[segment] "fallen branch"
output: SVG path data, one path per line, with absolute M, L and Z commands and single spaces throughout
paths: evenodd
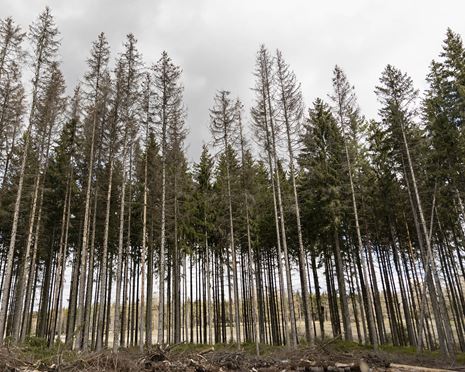
M 330 345 L 332 343 L 341 338 L 341 335 L 339 335 L 323 343 L 317 343 L 317 346 L 321 348 L 325 353 L 328 353 L 328 349 L 327 351 L 326 346 Z
M 201 351 L 197 354 L 202 355 L 203 355 L 213 351 L 216 349 L 213 346 L 205 350 Z
M 418 366 L 406 365 L 404 364 L 390 363 L 388 368 L 403 370 L 407 371 L 428 372 L 453 372 L 452 370 L 433 368 L 424 367 Z

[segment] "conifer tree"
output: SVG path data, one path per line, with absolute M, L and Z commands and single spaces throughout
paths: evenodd
M 237 139 L 237 127 L 235 107 L 230 97 L 230 92 L 226 91 L 219 91 L 214 98 L 214 104 L 210 112 L 210 130 L 214 140 L 214 144 L 220 148 L 225 157 L 227 198 L 227 206 L 229 213 L 229 250 L 231 255 L 228 261 L 231 264 L 233 277 L 233 293 L 234 311 L 233 315 L 235 330 L 235 339 L 238 349 L 240 346 L 240 342 L 241 338 L 240 333 L 239 293 L 236 251 L 236 243 L 234 235 L 233 207 L 232 204 L 231 179 L 231 167 L 230 160 L 228 153 Z
M 120 323 L 119 308 L 120 302 L 122 278 L 123 242 L 126 188 L 127 178 L 127 161 L 129 150 L 132 146 L 135 140 L 137 133 L 137 126 L 140 115 L 140 99 L 141 57 L 136 47 L 136 41 L 133 35 L 129 34 L 125 43 L 125 49 L 120 58 L 120 63 L 123 70 L 122 76 L 121 119 L 121 124 L 122 148 L 121 152 L 123 177 L 121 189 L 120 217 L 118 247 L 116 277 L 115 311 L 113 320 L 114 324 L 113 329 L 114 334 L 113 345 L 113 351 L 117 351 L 119 343 L 119 331 Z M 142 302 L 140 319 L 141 323 L 144 317 Z M 144 240 L 142 256 L 145 257 L 145 242 Z M 143 342 L 140 340 L 140 346 L 143 347 Z M 141 263 L 143 269 L 146 266 Z M 142 327 L 140 333 L 142 338 Z M 140 277 L 144 278 L 143 273 Z
M 38 97 L 38 107 L 36 112 L 37 116 L 35 125 L 36 131 L 35 139 L 37 148 L 38 158 L 38 167 L 34 182 L 33 197 L 31 209 L 23 263 L 18 274 L 16 294 L 17 298 L 13 320 L 13 336 L 15 340 L 24 341 L 26 334 L 26 325 L 22 320 L 28 317 L 23 315 L 23 308 L 26 315 L 29 309 L 31 299 L 32 283 L 32 279 L 27 281 L 25 276 L 32 277 L 37 255 L 37 242 L 39 238 L 37 231 L 40 226 L 40 221 L 42 217 L 43 187 L 43 183 L 48 166 L 52 135 L 54 129 L 61 117 L 65 108 L 65 100 L 63 96 L 65 88 L 63 76 L 57 64 L 53 63 L 50 67 L 50 71 L 46 71 L 49 75 L 45 77 L 44 88 L 39 90 Z M 21 322 L 23 325 L 21 329 Z
M 32 130 L 36 116 L 36 112 L 38 104 L 38 93 L 44 77 L 55 60 L 59 45 L 58 36 L 58 31 L 54 23 L 53 17 L 49 8 L 46 8 L 39 16 L 37 21 L 30 26 L 29 37 L 33 49 L 31 63 L 33 69 L 31 102 L 27 128 L 25 136 L 25 145 L 23 151 L 21 167 L 17 193 L 14 210 L 13 222 L 7 259 L 6 258 L 7 266 L 5 270 L 5 282 L 2 289 L 2 298 L 0 310 L 0 346 L 3 342 L 7 312 L 10 296 L 10 289 L 17 230 L 23 188 L 24 176 L 26 166 L 27 156 L 31 140 Z
M 302 137 L 302 150 L 299 157 L 299 163 L 303 173 L 299 179 L 299 187 L 301 191 L 301 197 L 305 202 L 303 206 L 303 214 L 307 217 L 305 227 L 309 241 L 318 244 L 319 250 L 324 258 L 323 261 L 327 261 L 332 253 L 329 247 L 333 246 L 335 251 L 338 249 L 339 230 L 341 222 L 341 182 L 339 175 L 342 170 L 341 165 L 343 161 L 343 139 L 340 130 L 328 104 L 324 103 L 321 99 L 317 99 L 310 110 L 305 132 Z M 331 318 L 333 325 L 333 333 L 338 334 L 338 324 L 335 320 L 335 304 L 330 302 Z M 339 291 L 341 292 L 341 285 L 339 280 Z M 326 271 L 325 276 L 332 275 Z M 340 298 L 342 304 L 343 298 L 341 293 Z M 329 266 L 325 263 L 326 269 Z M 338 279 L 341 277 L 338 272 Z
M 274 66 L 273 61 L 266 48 L 262 45 L 257 55 L 256 69 L 255 73 L 256 79 L 256 86 L 254 89 L 256 93 L 256 105 L 252 109 L 252 117 L 256 135 L 267 154 L 267 158 L 273 193 L 273 201 L 275 209 L 275 217 L 276 233 L 278 256 L 278 266 L 280 282 L 280 287 L 284 322 L 284 332 L 288 337 L 288 344 L 292 347 L 297 345 L 297 335 L 291 275 L 290 262 L 288 253 L 284 211 L 282 199 L 281 182 L 278 171 L 278 136 L 280 129 L 276 122 L 276 114 L 272 104 L 274 92 L 272 84 L 273 70 Z M 287 288 L 285 290 L 281 264 L 283 255 L 284 260 L 286 283 Z
M 254 284 L 256 283 L 256 266 L 254 263 L 254 257 L 252 247 L 251 225 L 250 216 L 250 184 L 248 184 L 247 179 L 250 173 L 250 169 L 247 169 L 248 167 L 246 156 L 247 156 L 247 147 L 242 120 L 242 112 L 243 108 L 241 103 L 238 99 L 235 106 L 238 124 L 241 165 L 242 190 L 244 197 L 246 221 L 247 251 L 247 270 L 249 273 L 249 282 L 252 286 L 251 292 L 252 312 L 252 322 L 254 326 L 254 333 L 257 357 L 260 353 L 259 346 L 260 341 L 259 338 L 259 333 L 257 307 L 258 306 L 257 299 L 257 292 Z
M 173 63 L 171 59 L 166 52 L 163 52 L 161 57 L 158 61 L 152 68 L 154 75 L 153 81 L 154 87 L 154 121 L 160 140 L 162 163 L 162 178 L 161 217 L 160 247 L 159 260 L 159 303 L 158 326 L 158 337 L 157 342 L 162 345 L 165 341 L 164 333 L 165 315 L 165 270 L 166 222 L 166 189 L 167 185 L 166 170 L 166 160 L 168 148 L 168 134 L 169 126 L 181 117 L 182 107 L 182 87 L 180 81 L 181 69 Z
M 284 60 L 281 52 L 278 50 L 276 54 L 276 76 L 278 88 L 277 103 L 279 114 L 278 119 L 282 122 L 286 135 L 287 149 L 289 161 L 289 171 L 293 190 L 295 215 L 296 219 L 298 242 L 298 258 L 302 297 L 302 302 L 305 324 L 305 330 L 306 338 L 309 343 L 313 343 L 314 337 L 313 331 L 311 327 L 312 319 L 312 314 L 309 306 L 308 279 L 302 234 L 300 212 L 296 183 L 295 158 L 294 154 L 296 146 L 296 136 L 299 132 L 300 127 L 303 115 L 303 101 L 300 86 L 297 82 L 296 77 Z
M 86 162 L 87 168 L 85 186 L 85 195 L 83 225 L 82 231 L 81 246 L 79 253 L 76 257 L 79 276 L 79 289 L 77 301 L 76 322 L 76 330 L 77 336 L 75 340 L 75 347 L 86 349 L 87 345 L 87 338 L 85 334 L 84 319 L 85 295 L 87 272 L 87 256 L 89 247 L 91 195 L 93 182 L 96 139 L 101 123 L 105 101 L 103 98 L 105 85 L 104 81 L 108 79 L 109 74 L 108 70 L 109 50 L 108 43 L 104 34 L 102 32 L 92 45 L 90 56 L 87 62 L 89 68 L 84 77 L 84 97 L 86 101 L 86 113 L 88 117 L 89 128 L 85 132 L 85 147 L 88 152 Z
M 366 311 L 371 344 L 377 349 L 377 342 L 372 308 L 373 304 L 371 289 L 368 280 L 368 272 L 364 252 L 359 218 L 358 205 L 355 193 L 354 176 L 354 161 L 351 156 L 358 156 L 357 150 L 351 155 L 349 149 L 349 142 L 351 137 L 353 141 L 357 141 L 356 134 L 357 128 L 354 128 L 360 121 L 356 99 L 353 87 L 350 86 L 344 73 L 340 67 L 336 66 L 334 70 L 333 85 L 334 93 L 332 97 L 335 113 L 342 131 L 344 140 L 344 148 L 351 195 L 352 199 L 352 206 L 354 215 L 357 240 L 357 249 L 362 268 L 361 277 L 364 283 L 363 288 L 365 293 L 363 297 L 366 299 L 365 310 Z M 351 339 L 350 321 L 344 321 L 346 331 Z M 357 142 L 351 146 L 357 149 Z M 355 134 L 350 136 L 350 130 Z
M 21 65 L 25 57 L 22 44 L 25 36 L 20 27 L 16 25 L 11 17 L 0 20 L 0 151 L 1 187 L 3 190 L 5 183 L 11 158 L 20 129 L 21 120 L 24 113 L 25 99 L 25 93 L 21 79 L 22 75 L 22 69 Z M 0 189 L 0 209 L 2 192 Z
M 196 213 L 199 237 L 198 236 L 199 244 L 203 245 L 206 269 L 204 274 L 206 277 L 206 308 L 207 336 L 207 341 L 210 345 L 214 343 L 212 331 L 213 320 L 212 299 L 212 276 L 211 259 L 212 253 L 211 242 L 213 234 L 214 218 L 212 205 L 213 193 L 213 187 L 212 182 L 214 162 L 212 157 L 208 151 L 208 147 L 204 144 L 202 148 L 202 152 L 200 156 L 199 163 L 194 165 L 194 178 L 196 190 L 195 194 L 196 198 Z M 192 333 L 190 338 L 193 339 Z
M 385 69 L 380 79 L 380 85 L 376 89 L 377 96 L 382 105 L 380 115 L 388 126 L 394 143 L 406 165 L 404 175 L 406 185 L 411 184 L 412 191 L 412 213 L 418 221 L 417 226 L 418 241 L 422 252 L 423 265 L 425 269 L 425 280 L 427 284 L 433 310 L 441 351 L 445 355 L 450 357 L 453 352 L 450 325 L 445 307 L 444 300 L 432 249 L 430 234 L 427 226 L 422 204 L 419 193 L 414 162 L 411 155 L 407 133 L 415 124 L 415 112 L 413 106 L 418 93 L 414 88 L 410 77 L 389 64 Z M 420 341 L 422 336 L 422 324 L 420 324 L 419 335 Z
M 61 216 L 56 215 L 56 219 L 50 218 L 50 225 L 53 225 L 58 218 L 60 222 L 60 230 L 54 282 L 55 282 L 52 299 L 51 308 L 51 326 L 49 340 L 50 345 L 54 343 L 56 334 L 58 340 L 61 340 L 61 322 L 64 285 L 66 266 L 66 261 L 68 254 L 68 247 L 72 201 L 75 190 L 75 176 L 74 162 L 77 152 L 77 132 L 81 129 L 82 101 L 80 86 L 75 89 L 70 105 L 68 121 L 64 126 L 56 147 L 51 162 L 50 169 L 48 173 L 49 183 L 52 185 L 49 199 L 52 205 L 57 194 L 61 196 L 62 203 L 57 210 L 61 212 Z

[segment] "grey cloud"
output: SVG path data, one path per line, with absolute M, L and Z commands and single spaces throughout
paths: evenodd
M 261 43 L 265 43 L 270 50 L 281 49 L 302 83 L 305 100 L 308 106 L 317 97 L 326 97 L 331 88 L 331 72 L 335 64 L 342 66 L 357 90 L 360 105 L 367 117 L 376 117 L 377 103 L 373 91 L 382 70 L 387 63 L 393 63 L 410 74 L 419 89 L 425 87 L 424 80 L 430 61 L 438 55 L 446 29 L 450 27 L 461 34 L 465 34 L 463 18 L 465 3 L 457 0 L 440 3 L 436 1 L 371 0 L 314 2 L 303 0 L 284 1 L 274 0 L 198 0 L 132 0 L 83 0 L 79 1 L 41 0 L 0 0 L 0 17 L 10 15 L 25 28 L 47 4 L 51 7 L 62 36 L 63 44 L 61 50 L 64 71 L 70 92 L 85 71 L 90 44 L 102 30 L 107 34 L 114 58 L 120 50 L 125 35 L 130 32 L 135 34 L 145 61 L 150 64 L 158 59 L 162 50 L 166 50 L 184 70 L 185 102 L 189 112 L 187 123 L 190 130 L 188 140 L 190 160 L 197 160 L 203 142 L 208 142 L 208 111 L 216 90 L 225 89 L 242 98 L 248 108 L 251 104 L 255 53 Z

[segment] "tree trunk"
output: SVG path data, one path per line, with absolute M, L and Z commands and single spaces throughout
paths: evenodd
M 113 323 L 113 344 L 112 348 L 113 352 L 117 352 L 119 347 L 120 333 L 120 303 L 122 279 L 123 244 L 124 234 L 125 205 L 126 183 L 126 168 L 125 170 L 126 163 L 127 143 L 126 134 L 125 136 L 122 165 L 123 171 L 123 179 L 121 189 L 120 216 L 119 226 L 118 245 L 117 257 L 115 301 Z M 143 233 L 142 247 L 145 248 L 146 218 L 146 187 L 144 184 L 144 210 Z M 145 183 L 146 181 L 146 173 L 147 165 L 145 165 Z
M 89 346 L 89 332 L 91 320 L 92 306 L 92 298 L 94 282 L 94 271 L 95 251 L 96 227 L 97 213 L 98 199 L 97 195 L 94 195 L 94 203 L 92 223 L 92 232 L 90 248 L 89 253 L 89 272 L 87 281 L 86 285 L 87 285 L 85 297 L 86 297 L 85 302 L 84 325 L 82 341 L 82 350 L 87 351 Z M 95 303 L 94 305 L 94 313 L 96 310 Z
M 365 256 L 363 253 L 363 245 L 360 228 L 358 213 L 358 208 L 356 200 L 352 171 L 352 167 L 346 138 L 344 137 L 344 145 L 349 176 L 349 180 L 351 193 L 357 239 L 357 254 L 362 266 L 361 279 L 365 284 L 366 296 L 366 303 L 364 307 L 367 315 L 367 319 L 370 338 L 371 343 L 376 351 L 378 347 L 378 341 L 374 322 L 373 307 L 373 297 L 370 285 L 368 281 L 369 278 Z
M 68 176 L 62 215 L 60 239 L 59 244 L 59 250 L 57 258 L 57 268 L 55 272 L 55 284 L 53 298 L 54 300 L 52 310 L 52 318 L 51 322 L 52 326 L 49 341 L 49 346 L 55 343 L 55 336 L 58 332 L 58 341 L 61 341 L 60 337 L 61 329 L 59 325 L 61 309 L 61 303 L 63 295 L 63 287 L 67 250 L 66 246 L 68 229 L 70 215 L 71 195 L 71 181 L 73 172 L 71 170 L 69 176 Z M 56 331 L 60 328 L 60 332 Z
M 107 260 L 108 250 L 109 228 L 111 204 L 111 198 L 112 184 L 114 160 L 112 154 L 110 153 L 109 166 L 108 186 L 106 200 L 106 210 L 104 228 L 103 244 L 101 257 L 99 278 L 100 282 L 100 293 L 98 305 L 97 337 L 96 342 L 96 351 L 98 352 L 102 350 L 103 344 L 103 330 L 105 316 L 104 307 L 106 293 L 107 277 Z
M 299 204 L 295 177 L 294 156 L 291 140 L 291 130 L 288 109 L 288 103 L 286 97 L 284 88 L 281 80 L 281 96 L 284 112 L 284 120 L 286 128 L 288 154 L 289 158 L 289 170 L 293 189 L 294 203 L 294 208 L 296 217 L 296 221 L 298 240 L 298 257 L 300 280 L 302 295 L 302 303 L 305 326 L 305 333 L 307 342 L 313 345 L 314 339 L 314 335 L 312 327 L 312 315 L 309 306 L 309 299 L 306 264 L 304 247 L 303 243 Z
M 226 170 L 227 184 L 228 201 L 229 215 L 229 227 L 231 256 L 231 260 L 233 275 L 233 284 L 234 318 L 235 329 L 236 339 L 237 348 L 240 349 L 241 340 L 240 327 L 239 299 L 238 285 L 237 263 L 233 221 L 232 198 L 230 177 L 229 160 L 227 160 Z M 226 140 L 225 148 L 228 148 L 228 144 Z
M 159 258 L 159 300 L 158 329 L 158 333 L 157 338 L 160 345 L 164 344 L 164 296 L 165 288 L 164 284 L 165 278 L 165 232 L 166 220 L 165 216 L 166 200 L 166 172 L 165 145 L 164 145 L 162 157 L 162 188 L 161 211 L 161 238 Z
M 353 340 L 351 324 L 351 320 L 349 311 L 348 300 L 346 290 L 344 275 L 344 265 L 340 249 L 340 245 L 338 229 L 336 225 L 334 227 L 334 237 L 335 257 L 338 285 L 340 299 L 341 303 L 342 315 L 344 330 L 344 337 L 348 342 Z

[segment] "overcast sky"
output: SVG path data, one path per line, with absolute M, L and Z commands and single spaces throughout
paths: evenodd
M 120 50 L 125 35 L 131 32 L 135 34 L 145 61 L 149 63 L 155 62 L 164 49 L 182 67 L 185 90 L 185 104 L 188 110 L 187 124 L 190 131 L 187 141 L 189 160 L 197 160 L 203 142 L 208 142 L 208 112 L 216 90 L 227 89 L 244 101 L 248 110 L 252 101 L 253 71 L 256 52 L 262 42 L 271 50 L 280 48 L 301 82 L 306 105 L 310 105 L 316 97 L 326 97 L 331 88 L 331 76 L 334 65 L 339 63 L 355 86 L 362 111 L 369 118 L 376 117 L 378 106 L 373 90 L 385 65 L 390 63 L 409 73 L 418 88 L 425 89 L 425 77 L 430 61 L 438 55 L 447 27 L 465 35 L 465 1 L 353 0 L 349 1 L 271 0 L 65 0 L 0 0 L 0 19 L 10 15 L 25 28 L 33 21 L 46 5 L 50 6 L 62 36 L 61 56 L 63 69 L 70 93 L 83 74 L 91 43 L 102 30 L 110 41 L 113 59 Z

